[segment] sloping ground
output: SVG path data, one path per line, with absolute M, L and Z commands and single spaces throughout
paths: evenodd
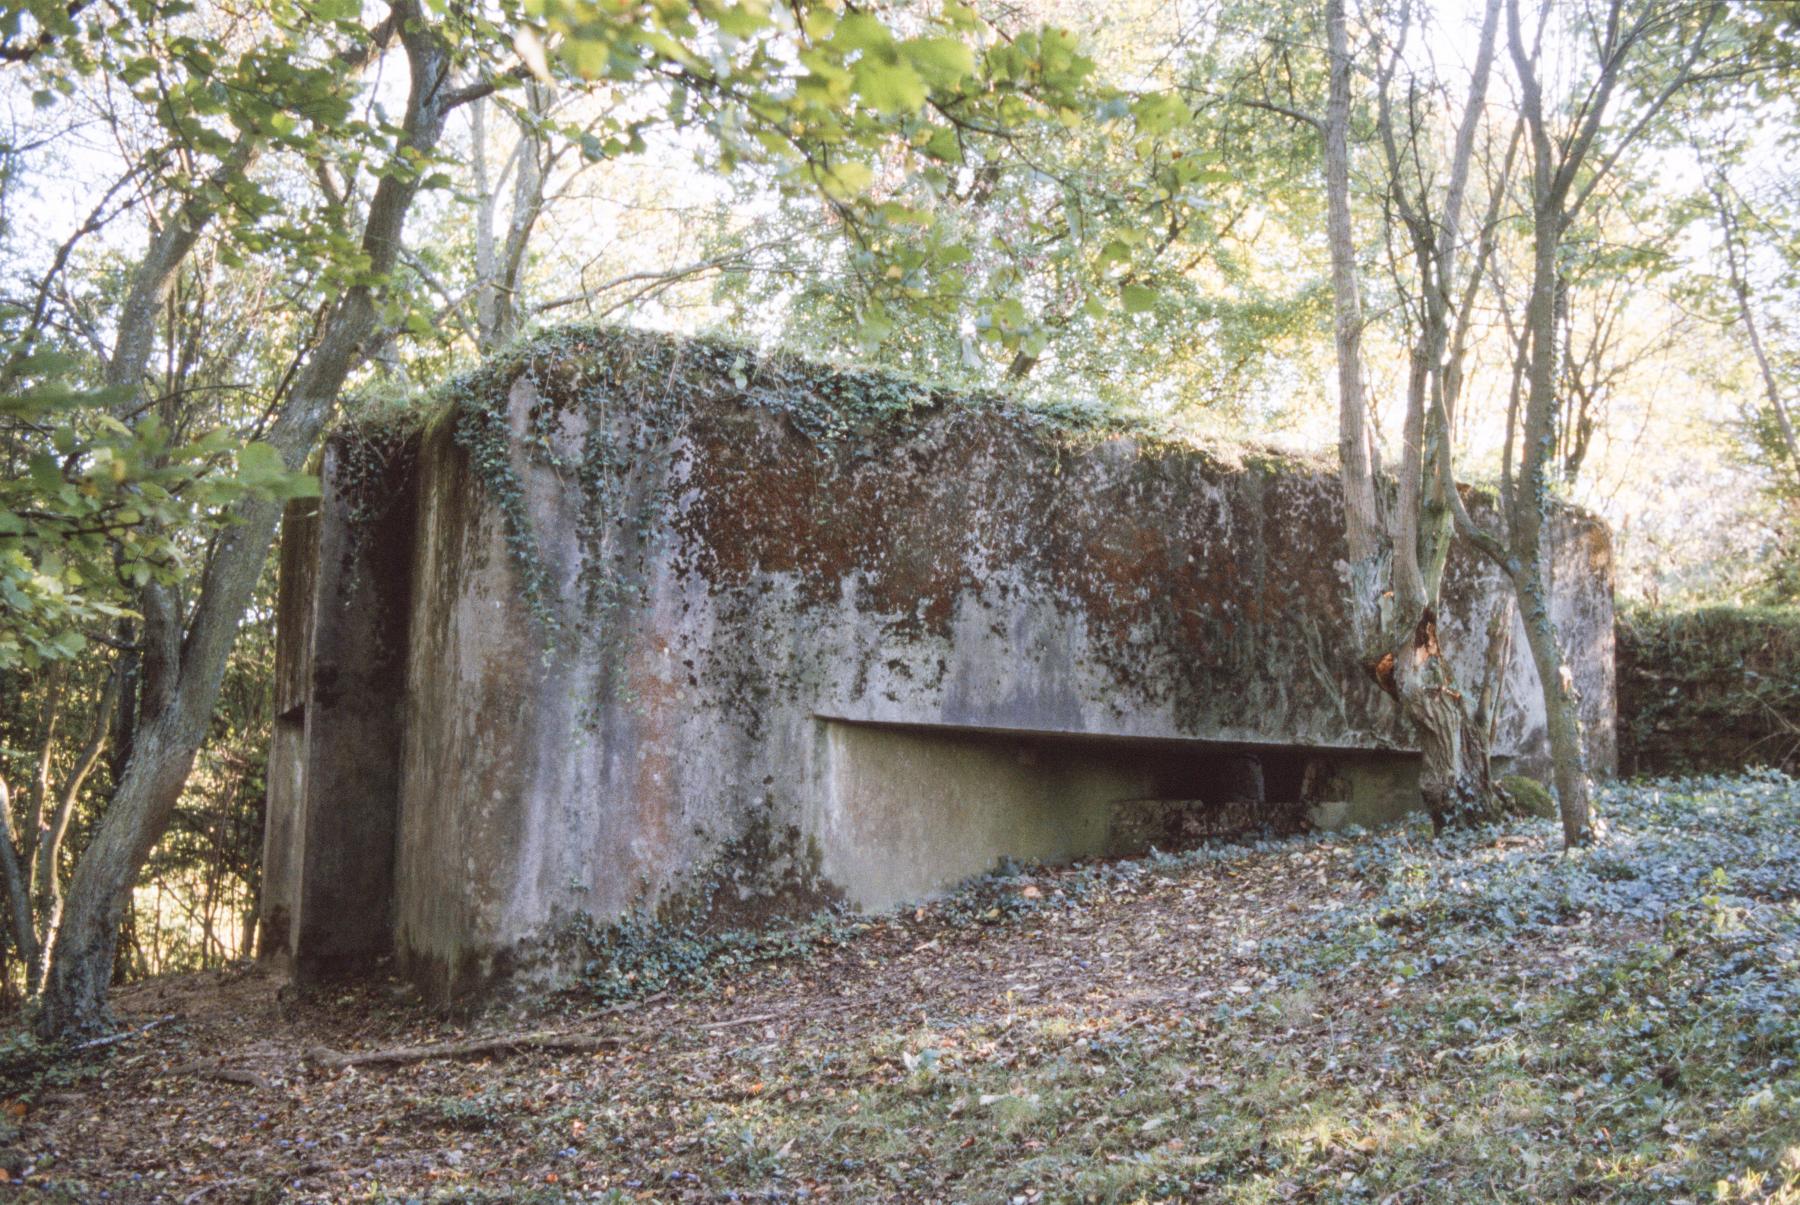
M 456 1028 L 428 1017 L 381 985 L 290 1004 L 258 973 L 143 984 L 119 1002 L 137 1026 L 171 1018 L 85 1059 L 17 1079 L 7 1173 L 74 1200 L 775 1200 L 1138 1201 L 1800 1200 L 1800 782 L 1769 775 L 1612 789 L 1602 796 L 1610 831 L 1601 848 L 1563 858 L 1545 821 L 1527 821 L 1435 843 L 1419 831 L 1263 844 L 996 878 L 927 911 L 818 925 L 760 946 L 726 943 L 662 958 L 625 946 L 596 990 L 617 997 L 681 966 L 711 982 L 609 1006 L 567 996 Z M 392 1048 L 469 1041 L 505 1034 L 524 1049 L 426 1058 Z M 347 1065 L 360 1051 L 413 1061 Z

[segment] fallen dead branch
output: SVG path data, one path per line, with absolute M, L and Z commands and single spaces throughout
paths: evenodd
M 717 1030 L 781 1019 L 793 1014 L 786 1012 L 772 1012 L 748 1015 L 717 1021 L 701 1023 L 694 1027 L 703 1030 Z
M 547 1031 L 534 1031 L 456 1042 L 365 1051 L 341 1052 L 322 1047 L 313 1047 L 305 1054 L 308 1060 L 323 1067 L 334 1068 L 374 1065 L 397 1065 L 441 1059 L 451 1059 L 528 1050 L 580 1051 L 614 1047 L 624 1044 L 625 1039 L 619 1036 Z
M 142 1026 L 74 1044 L 68 1048 L 70 1053 L 84 1052 L 113 1045 L 143 1034 L 175 1019 L 175 1014 L 170 1014 L 155 1019 Z
M 275 1091 L 275 1084 L 265 1076 L 249 1069 L 202 1062 L 189 1062 L 170 1068 L 166 1074 L 198 1077 L 250 1086 L 263 1091 Z

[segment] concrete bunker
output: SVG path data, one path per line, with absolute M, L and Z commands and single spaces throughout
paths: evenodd
M 757 355 L 728 344 L 579 328 L 550 334 L 449 385 L 444 410 L 419 430 L 340 430 L 324 450 L 321 499 L 290 509 L 283 531 L 276 739 L 271 754 L 262 947 L 310 974 L 390 954 L 434 997 L 453 997 L 509 973 L 556 980 L 572 965 L 560 934 L 641 911 L 678 910 L 699 899 L 735 923 L 841 902 L 874 909 L 943 890 L 999 862 L 1130 851 L 1210 831 L 1382 821 L 1417 805 L 1415 754 L 1390 703 L 1334 642 L 1342 628 L 1341 505 L 1330 463 L 1251 447 L 1209 447 L 983 398 L 959 398 L 895 377 Z M 1552 608 L 1576 666 L 1591 764 L 1613 766 L 1612 595 L 1608 534 L 1589 515 L 1555 512 Z M 1458 548 L 1447 575 L 1440 624 L 1463 681 L 1480 680 L 1489 619 L 1504 596 L 1495 573 Z M 1502 765 L 1541 774 L 1547 752 L 1538 686 L 1522 635 L 1514 640 L 1492 744 Z

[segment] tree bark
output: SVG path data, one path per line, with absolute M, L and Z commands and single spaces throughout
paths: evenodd
M 516 119 L 517 139 L 509 159 L 497 178 L 489 179 L 486 151 L 485 98 L 473 103 L 470 124 L 476 145 L 472 167 L 477 198 L 475 242 L 476 274 L 476 324 L 480 351 L 491 352 L 505 345 L 518 334 L 524 315 L 521 303 L 523 274 L 530 237 L 545 209 L 545 137 L 531 121 L 548 115 L 551 96 L 543 84 L 529 80 L 525 85 L 527 116 Z M 504 239 L 496 236 L 496 195 L 511 174 L 512 194 Z
M 143 375 L 154 345 L 160 312 L 182 264 L 217 213 L 219 199 L 229 185 L 250 168 L 261 152 L 261 143 L 252 134 L 243 133 L 203 184 L 175 210 L 156 234 L 132 278 L 132 284 L 119 315 L 112 352 L 103 377 L 108 388 L 135 389 Z
M 1591 844 L 1594 836 L 1591 818 L 1589 779 L 1579 717 L 1579 701 L 1571 671 L 1563 656 L 1560 641 L 1548 609 L 1545 578 L 1540 562 L 1527 566 L 1518 583 L 1524 614 L 1527 642 L 1543 688 L 1554 778 L 1565 849 Z
M 1800 437 L 1765 348 L 1755 313 L 1750 301 L 1751 289 L 1738 250 L 1739 226 L 1721 182 L 1708 185 L 1719 217 L 1728 267 L 1730 288 L 1758 368 L 1766 399 L 1773 414 L 1787 455 L 1789 472 L 1800 485 Z
M 1521 441 L 1522 457 L 1508 526 L 1511 575 L 1522 607 L 1528 643 L 1541 683 L 1565 845 L 1571 847 L 1588 844 L 1592 838 L 1587 770 L 1580 732 L 1578 701 L 1549 606 L 1546 534 L 1550 508 L 1550 474 L 1557 401 L 1555 394 L 1557 261 L 1563 217 L 1559 207 L 1539 205 L 1537 216 L 1536 250 L 1526 323 L 1529 351 Z
M 32 919 L 28 881 L 20 855 L 12 821 L 10 792 L 4 778 L 0 778 L 0 821 L 4 822 L 0 837 L 0 873 L 4 878 L 8 904 L 8 915 L 15 947 L 22 962 L 29 966 L 36 953 L 35 930 Z
M 1394 699 L 1417 735 L 1422 752 L 1421 793 L 1436 828 L 1488 818 L 1495 810 L 1485 734 L 1475 720 L 1439 643 L 1435 611 L 1450 534 L 1447 508 L 1424 515 L 1426 495 L 1439 498 L 1449 478 L 1447 433 L 1438 439 L 1432 423 L 1444 423 L 1444 357 L 1448 341 L 1451 281 L 1474 137 L 1493 57 L 1500 0 L 1488 0 L 1482 46 L 1459 132 L 1443 213 L 1434 223 L 1422 181 L 1416 206 L 1403 185 L 1387 90 L 1399 53 L 1381 73 L 1381 130 L 1390 168 L 1390 187 L 1408 221 L 1420 274 L 1420 328 L 1415 339 L 1397 499 L 1384 522 L 1376 504 L 1375 477 L 1378 469 L 1365 426 L 1366 401 L 1360 359 L 1361 312 L 1350 204 L 1348 132 L 1353 68 L 1344 0 L 1326 0 L 1329 81 L 1327 113 L 1322 126 L 1340 394 L 1340 453 L 1350 567 L 1348 601 L 1359 660 Z M 1411 10 L 1402 15 L 1402 41 Z
M 1540 678 L 1565 847 L 1585 845 L 1592 840 L 1585 758 L 1581 745 L 1577 704 L 1549 607 L 1544 534 L 1550 507 L 1550 462 L 1555 446 L 1556 315 L 1559 249 L 1569 216 L 1566 200 L 1580 162 L 1593 138 L 1614 80 L 1611 71 L 1604 73 L 1598 103 L 1559 161 L 1545 118 L 1534 49 L 1527 49 L 1517 0 L 1508 0 L 1508 44 L 1520 79 L 1521 107 L 1532 145 L 1533 265 L 1522 338 L 1525 350 L 1524 410 L 1520 433 L 1520 463 L 1508 518 L 1507 566 L 1521 603 L 1528 643 Z
M 1376 465 L 1366 426 L 1367 402 L 1361 360 L 1362 317 L 1351 209 L 1348 142 L 1353 64 L 1349 46 L 1345 0 L 1325 0 L 1329 69 L 1328 102 L 1322 129 L 1323 161 L 1327 195 L 1327 227 L 1333 293 L 1334 335 L 1339 387 L 1339 447 L 1349 565 L 1346 586 L 1355 638 L 1362 656 L 1380 643 L 1387 622 L 1380 603 L 1386 592 L 1388 568 L 1375 489 Z
M 30 863 L 41 831 L 50 793 L 56 732 L 61 716 L 60 706 L 64 677 L 61 666 L 53 663 L 46 674 L 44 704 L 40 716 L 41 747 L 32 785 L 31 800 L 26 823 L 20 835 L 18 854 L 23 862 Z
M 1492 785 L 1488 736 L 1458 685 L 1452 665 L 1442 653 L 1434 608 L 1426 607 L 1406 637 L 1376 667 L 1376 678 L 1395 700 L 1418 734 L 1422 757 L 1420 777 L 1420 795 L 1438 833 L 1450 826 L 1480 823 L 1496 816 L 1498 801 Z

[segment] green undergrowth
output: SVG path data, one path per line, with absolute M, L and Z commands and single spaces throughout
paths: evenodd
M 582 992 L 608 1004 L 623 1003 L 675 989 L 708 989 L 729 973 L 771 961 L 808 957 L 830 946 L 844 944 L 869 927 L 870 919 L 832 908 L 800 921 L 759 928 L 736 928 L 714 932 L 697 923 L 672 923 L 647 913 L 635 913 L 616 922 L 601 925 L 582 919 L 570 935 L 585 957 L 580 979 Z
M 746 1086 L 689 1094 L 679 1085 L 641 1082 L 581 1114 L 586 1140 L 565 1153 L 612 1169 L 610 1199 L 1076 1201 L 1800 1201 L 1800 784 L 1776 773 L 1611 786 L 1598 793 L 1606 831 L 1594 849 L 1561 853 L 1551 824 L 1527 817 L 1435 841 L 1417 824 L 1391 831 L 1252 843 L 1053 872 L 1016 866 L 906 919 L 1002 934 L 1104 915 L 1104 901 L 1175 899 L 1193 883 L 1243 867 L 1334 884 L 1302 923 L 1255 943 L 1255 971 L 1230 984 L 1170 977 L 1169 993 L 1207 999 L 1205 1006 L 1077 1009 L 1013 1005 L 985 1013 L 911 1012 L 843 1041 L 822 1026 L 743 1052 Z
M 407 392 L 369 391 L 351 397 L 338 429 L 404 434 L 452 419 L 465 407 L 493 409 L 504 405 L 512 385 L 524 377 L 569 399 L 586 387 L 605 384 L 615 400 L 642 403 L 661 395 L 690 402 L 736 402 L 790 415 L 801 432 L 825 445 L 852 433 L 901 422 L 945 406 L 1016 411 L 1033 429 L 1107 433 L 1154 430 L 1144 419 L 1090 402 L 1055 399 L 1024 404 L 1001 392 L 963 390 L 892 370 L 854 367 L 808 358 L 781 349 L 765 350 L 726 335 L 679 336 L 612 325 L 575 323 L 534 332 L 428 390 Z

